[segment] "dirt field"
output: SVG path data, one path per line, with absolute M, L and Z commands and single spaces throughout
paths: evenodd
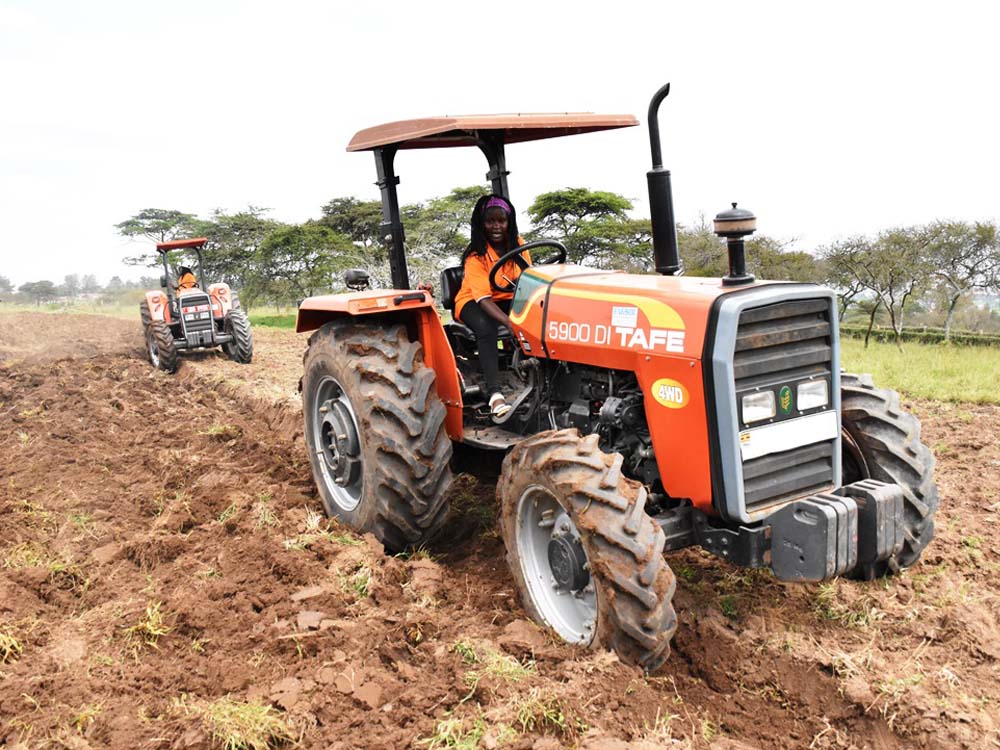
M 667 665 L 650 677 L 611 656 L 557 645 L 528 621 L 516 599 L 493 522 L 493 488 L 464 475 L 456 480 L 452 501 L 458 509 L 443 541 L 416 556 L 386 558 L 374 540 L 356 536 L 322 519 L 303 446 L 296 388 L 305 339 L 291 332 L 257 329 L 255 363 L 241 367 L 214 353 L 185 359 L 176 377 L 153 371 L 144 360 L 138 322 L 88 316 L 0 314 L 0 746 L 15 748 L 181 748 L 299 746 L 306 748 L 706 748 L 1000 748 L 1000 407 L 908 403 L 923 421 L 924 441 L 936 452 L 941 500 L 937 536 L 919 565 L 890 582 L 793 585 L 725 565 L 695 550 L 671 555 L 680 624 Z M 260 734 L 240 736 L 233 722 L 255 720 Z

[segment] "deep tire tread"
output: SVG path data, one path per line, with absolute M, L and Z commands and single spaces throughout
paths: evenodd
M 177 371 L 179 364 L 179 355 L 173 339 L 173 335 L 169 327 L 165 322 L 155 320 L 150 322 L 149 331 L 156 344 L 159 360 L 159 368 L 168 373 L 173 373 Z
M 421 343 L 409 341 L 405 327 L 397 324 L 388 328 L 347 320 L 330 322 L 311 336 L 304 359 L 307 375 L 314 358 L 330 355 L 347 363 L 348 382 L 340 381 L 347 390 L 355 389 L 358 397 L 352 401 L 362 438 L 370 447 L 365 460 L 365 502 L 374 502 L 374 515 L 370 527 L 358 530 L 372 532 L 389 550 L 396 551 L 425 543 L 442 527 L 447 515 L 447 492 L 452 480 L 450 465 L 452 446 L 445 429 L 446 409 L 434 390 L 435 372 L 423 364 Z M 308 388 L 303 388 L 304 399 Z
M 621 456 L 604 454 L 599 448 L 596 434 L 581 438 L 575 429 L 540 433 L 519 443 L 505 459 L 497 490 L 507 558 L 527 610 L 539 621 L 523 578 L 515 538 L 517 503 L 525 487 L 535 483 L 550 489 L 573 519 L 586 549 L 593 577 L 599 590 L 600 609 L 597 642 L 615 651 L 623 661 L 653 672 L 666 660 L 677 621 L 672 602 L 676 581 L 662 554 L 665 542 L 661 528 L 643 512 L 647 493 L 640 483 L 621 475 Z
M 225 350 L 230 359 L 241 364 L 250 364 L 253 357 L 253 340 L 250 321 L 243 309 L 231 309 L 227 317 L 227 328 L 234 338 Z
M 933 476 L 935 461 L 933 453 L 920 441 L 920 422 L 902 407 L 899 394 L 892 390 L 876 388 L 869 374 L 858 375 L 843 373 L 841 378 L 842 425 L 858 445 L 866 462 L 870 478 L 898 484 L 904 489 L 904 541 L 902 551 L 888 560 L 868 566 L 859 566 L 851 576 L 868 580 L 897 573 L 915 563 L 934 535 L 934 515 L 938 507 L 938 495 Z

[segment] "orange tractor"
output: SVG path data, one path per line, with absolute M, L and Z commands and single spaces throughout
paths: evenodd
M 230 359 L 245 364 L 252 362 L 253 342 L 249 319 L 241 308 L 237 294 L 225 283 L 205 284 L 202 250 L 207 238 L 193 238 L 159 243 L 156 247 L 162 259 L 164 273 L 161 277 L 162 291 L 147 291 L 140 305 L 140 313 L 149 359 L 154 367 L 172 373 L 179 367 L 179 351 L 220 347 Z M 169 258 L 171 251 L 187 251 L 195 254 L 197 275 L 185 266 L 179 266 L 177 272 L 172 274 Z
M 559 241 L 531 242 L 500 258 L 491 275 L 519 251 L 548 246 L 551 256 L 526 268 L 517 280 L 511 307 L 512 335 L 501 344 L 505 385 L 520 394 L 503 425 L 492 423 L 479 380 L 474 337 L 458 322 L 441 323 L 429 293 L 410 290 L 393 165 L 397 151 L 418 148 L 477 146 L 487 157 L 493 192 L 507 196 L 506 144 L 632 126 L 637 119 L 626 115 L 519 115 L 433 118 L 393 123 L 358 132 L 347 149 L 373 151 L 381 187 L 385 235 L 391 239 L 392 290 L 370 290 L 364 271 L 348 272 L 349 293 L 309 298 L 298 308 L 297 331 L 311 331 L 301 384 L 306 438 L 314 477 L 327 512 L 358 530 L 374 533 L 390 551 L 423 544 L 440 528 L 446 516 L 453 444 L 506 453 L 497 489 L 501 529 L 511 571 L 528 614 L 569 643 L 613 648 L 625 661 L 653 670 L 666 658 L 677 620 L 671 602 L 676 582 L 663 553 L 695 544 L 740 566 L 769 569 L 781 580 L 816 581 L 842 576 L 866 579 L 891 574 L 914 563 L 932 537 L 937 503 L 932 454 L 920 441 L 918 421 L 900 407 L 898 394 L 874 387 L 869 377 L 841 373 L 836 294 L 816 284 L 757 281 L 745 268 L 743 239 L 756 228 L 753 214 L 735 206 L 716 217 L 716 232 L 728 242 L 729 272 L 724 278 L 684 278 L 679 270 L 669 171 L 662 167 L 657 117 L 670 85 L 657 92 L 648 109 L 653 169 L 647 173 L 656 275 L 632 275 L 569 264 Z M 446 268 L 440 281 L 445 308 L 452 304 L 463 270 Z

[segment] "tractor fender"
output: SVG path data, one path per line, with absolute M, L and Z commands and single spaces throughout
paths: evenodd
M 230 287 L 227 283 L 219 283 L 209 284 L 208 290 L 212 303 L 213 313 L 213 317 L 224 317 L 233 307 L 233 294 Z
M 311 297 L 303 300 L 297 311 L 296 332 L 314 331 L 328 322 L 348 318 L 383 324 L 387 327 L 402 322 L 406 324 L 410 334 L 422 343 L 424 363 L 434 370 L 437 394 L 446 407 L 446 430 L 451 439 L 457 441 L 462 437 L 462 403 L 461 389 L 455 357 L 430 294 L 422 291 L 404 290 L 370 290 L 366 291 Z
M 170 323 L 171 317 L 167 297 L 162 291 L 146 291 L 145 298 L 152 321 L 160 321 Z

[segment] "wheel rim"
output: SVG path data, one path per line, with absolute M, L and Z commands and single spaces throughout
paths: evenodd
M 160 360 L 158 352 L 158 348 L 154 336 L 148 334 L 147 339 L 147 344 L 151 362 L 154 367 L 159 368 L 160 364 Z
M 334 378 L 327 376 L 319 383 L 313 405 L 313 442 L 324 482 L 335 504 L 344 511 L 349 512 L 355 510 L 361 501 L 363 489 L 363 466 L 356 414 L 341 385 Z
M 589 572 L 589 563 L 578 532 L 569 516 L 552 493 L 539 485 L 532 485 L 524 491 L 518 501 L 516 516 L 516 547 L 528 593 L 536 610 L 547 625 L 566 641 L 574 644 L 589 645 L 595 638 L 598 608 L 596 590 Z

